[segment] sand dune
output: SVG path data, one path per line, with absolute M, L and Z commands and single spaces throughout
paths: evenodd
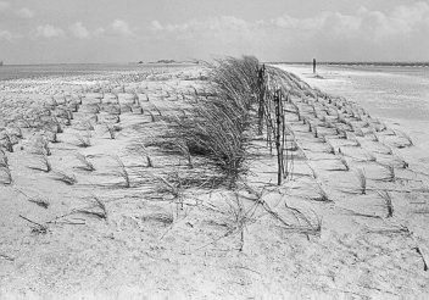
M 277 297 L 310 296 L 342 297 L 354 299 L 416 297 L 429 293 L 428 175 L 419 169 L 409 155 L 419 145 L 398 127 L 382 121 L 365 107 L 338 95 L 330 95 L 289 74 L 281 73 L 281 84 L 291 92 L 284 105 L 288 134 L 287 153 L 291 157 L 288 178 L 280 187 L 276 185 L 277 163 L 262 136 L 252 135 L 249 142 L 248 170 L 238 190 L 232 191 L 223 186 L 216 188 L 186 188 L 187 180 L 214 179 L 216 171 L 204 157 L 194 157 L 192 169 L 186 156 L 177 151 L 167 151 L 158 146 L 167 131 L 167 118 L 192 113 L 191 100 L 210 96 L 203 67 L 172 67 L 138 72 L 126 72 L 6 81 L 0 84 L 0 203 L 2 212 L 0 231 L 0 298 L 15 295 L 31 298 L 119 299 L 141 296 L 168 296 L 172 298 L 244 298 L 266 295 Z M 265 204 L 265 210 L 259 207 L 246 217 L 245 226 L 237 231 L 237 211 L 247 211 L 262 198 Z

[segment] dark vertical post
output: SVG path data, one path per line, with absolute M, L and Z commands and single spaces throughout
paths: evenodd
M 316 74 L 316 65 L 317 63 L 315 58 L 313 58 L 313 73 Z
M 261 68 L 258 71 L 258 75 L 259 95 L 259 99 L 258 118 L 258 135 L 262 135 L 263 120 L 264 116 L 265 86 L 265 64 L 263 64 Z
M 282 132 L 282 147 L 281 145 L 282 151 L 282 158 L 283 178 L 285 179 L 287 178 L 288 168 L 288 155 L 287 150 L 285 154 L 285 152 L 287 140 L 285 139 L 287 138 L 286 133 L 286 121 L 285 114 L 284 105 L 283 101 L 287 102 L 289 99 L 289 94 L 285 96 L 286 95 L 282 94 L 281 110 Z M 285 156 L 286 153 L 286 158 Z
M 281 140 L 282 140 L 282 107 L 280 90 L 277 90 L 274 96 L 274 100 L 276 111 L 276 134 L 275 138 L 277 154 L 278 162 L 278 185 L 281 185 L 283 180 L 284 165 L 283 156 L 283 152 Z

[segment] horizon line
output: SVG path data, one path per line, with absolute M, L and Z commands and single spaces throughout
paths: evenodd
M 197 59 L 195 60 L 181 60 L 170 62 L 161 62 L 161 60 L 155 61 L 142 61 L 120 62 L 58 62 L 36 63 L 27 63 L 19 64 L 21 63 L 6 64 L 3 62 L 0 66 L 6 67 L 11 66 L 30 66 L 57 65 L 55 66 L 64 65 L 136 65 L 159 64 L 172 64 L 194 63 L 200 61 Z M 352 61 L 315 61 L 319 65 L 323 65 L 346 64 L 344 65 L 362 64 L 387 65 L 391 65 L 395 64 L 400 65 L 422 65 L 429 66 L 429 61 L 408 61 L 404 60 L 392 61 L 378 61 L 374 60 L 362 61 Z M 261 61 L 261 63 L 272 64 L 313 64 L 313 60 L 307 61 L 276 61 L 269 60 L 265 61 Z

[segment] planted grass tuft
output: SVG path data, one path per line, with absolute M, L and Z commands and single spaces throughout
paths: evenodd
M 360 193 L 363 195 L 365 195 L 367 191 L 367 178 L 363 169 L 358 169 L 357 172 L 358 179 L 359 181 L 360 189 Z
M 116 173 L 119 177 L 121 177 L 124 181 L 123 187 L 125 188 L 129 188 L 131 187 L 131 183 L 129 174 L 123 162 L 119 156 L 113 156 L 114 160 L 117 162 L 119 169 Z
M 391 196 L 387 191 L 379 191 L 378 193 L 383 200 L 385 204 L 387 211 L 387 218 L 393 217 L 394 209 Z
M 148 149 L 146 147 L 144 143 L 142 141 L 137 145 L 138 151 L 140 155 L 145 157 L 147 165 L 145 166 L 149 168 L 150 168 L 154 167 L 153 162 Z
M 5 150 L 12 153 L 13 151 L 14 153 L 13 144 L 10 135 L 4 132 L 0 141 L 0 149 L 1 147 L 5 148 Z
M 77 146 L 82 148 L 86 148 L 91 146 L 91 135 L 88 131 L 85 135 L 76 134 L 77 142 Z
M 318 186 L 316 193 L 317 191 L 317 196 L 312 198 L 312 200 L 325 202 L 329 202 L 332 201 L 328 194 L 323 188 L 320 183 L 317 183 L 317 188 Z
M 344 171 L 350 171 L 350 167 L 346 159 L 344 159 L 346 158 L 342 156 L 340 159 L 341 164 L 344 166 Z
M 78 153 L 76 156 L 76 157 L 82 164 L 82 166 L 77 167 L 85 171 L 92 172 L 96 170 L 93 164 L 88 160 L 88 156 L 86 156 L 82 154 Z
M 400 145 L 399 148 L 404 147 L 410 147 L 414 145 L 413 141 L 409 135 L 404 132 L 400 131 L 402 132 L 397 131 L 401 134 L 401 137 L 407 141 L 407 144 L 405 145 Z
M 30 196 L 26 193 L 20 189 L 14 189 L 25 197 L 27 201 L 31 202 L 45 209 L 48 209 L 50 205 L 50 203 L 48 199 L 39 195 L 35 196 Z
M 9 162 L 8 158 L 4 152 L 0 148 L 0 167 L 7 168 L 9 167 Z
M 107 123 L 105 123 L 106 128 L 106 132 L 110 134 L 109 135 L 110 139 L 115 140 L 117 136 L 117 133 L 121 131 L 123 129 L 120 126 L 114 125 Z
M 4 167 L 0 167 L 0 183 L 1 183 L 5 185 L 11 185 L 13 182 L 12 173 L 8 165 Z
M 76 179 L 75 175 L 69 175 L 64 172 L 60 171 L 59 171 L 54 172 L 54 173 L 56 177 L 53 178 L 56 180 L 62 182 L 68 185 L 73 185 L 77 183 L 77 179 Z
M 92 196 L 91 201 L 92 199 L 92 205 L 79 209 L 74 210 L 73 213 L 80 213 L 85 215 L 92 216 L 105 220 L 107 220 L 108 214 L 107 215 L 107 210 L 104 202 L 97 197 L 96 196 Z
M 394 166 L 390 165 L 385 165 L 386 168 L 388 172 L 388 177 L 386 179 L 387 181 L 394 182 L 396 181 L 395 169 Z
M 38 136 L 35 141 L 34 146 L 34 148 L 32 152 L 34 154 L 42 156 L 49 156 L 52 154 L 49 145 L 49 141 L 43 136 Z
M 38 155 L 38 159 L 40 164 L 43 166 L 39 167 L 35 166 L 28 167 L 34 170 L 37 170 L 42 171 L 46 173 L 48 173 L 52 171 L 52 167 L 51 163 L 46 155 L 42 154 L 43 155 Z

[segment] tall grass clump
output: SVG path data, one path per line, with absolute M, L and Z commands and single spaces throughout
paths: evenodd
M 259 63 L 257 59 L 252 57 L 244 57 L 240 59 L 234 58 L 227 58 L 218 60 L 213 64 L 208 64 L 212 93 L 216 97 L 204 98 L 199 98 L 194 104 L 192 115 L 178 117 L 175 123 L 176 132 L 189 151 L 189 155 L 198 155 L 210 158 L 225 174 L 229 181 L 233 185 L 241 172 L 245 169 L 243 164 L 246 155 L 247 133 L 251 123 L 250 119 L 252 106 L 256 102 L 258 93 L 258 73 Z
M 256 102 L 260 89 L 260 80 L 258 74 L 259 66 L 259 62 L 255 57 L 245 56 L 241 59 L 233 58 L 229 57 L 221 60 L 217 60 L 215 64 L 208 66 L 210 67 L 209 80 L 214 83 L 214 88 L 220 103 L 231 105 L 235 108 L 236 112 L 240 112 L 243 115 L 247 114 L 251 108 L 251 105 Z

